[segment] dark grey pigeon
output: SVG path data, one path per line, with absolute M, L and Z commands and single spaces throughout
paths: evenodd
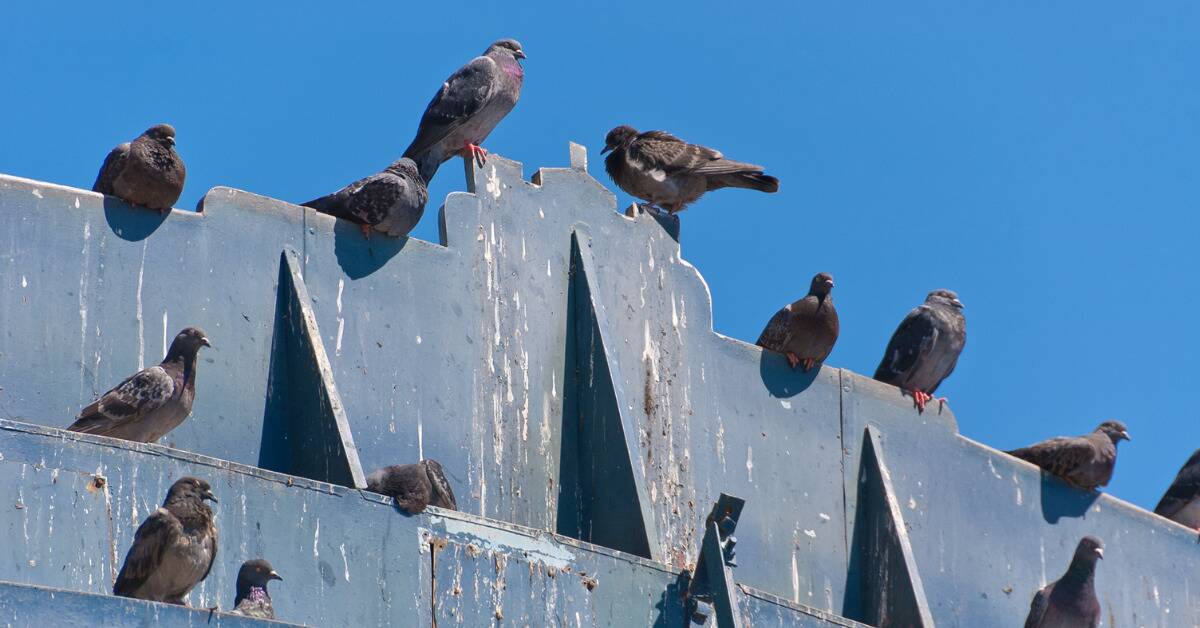
M 524 72 L 519 60 L 526 58 L 520 43 L 513 39 L 502 39 L 491 44 L 482 56 L 476 57 L 449 77 L 428 105 L 420 121 L 416 136 L 403 155 L 416 162 L 422 177 L 428 184 L 442 163 L 457 155 L 467 159 L 474 158 L 480 166 L 485 162 L 487 152 L 479 146 L 496 126 L 514 107 L 520 96 Z
M 426 459 L 414 464 L 394 465 L 373 471 L 367 478 L 367 490 L 395 498 L 397 505 L 403 510 L 411 514 L 422 513 L 428 505 L 453 510 L 457 509 L 455 497 L 439 463 L 431 459 Z
M 187 327 L 175 337 L 165 358 L 159 365 L 147 368 L 134 374 L 81 411 L 69 430 L 140 442 L 155 442 L 179 425 L 190 415 L 194 398 L 198 350 L 211 345 L 203 331 L 194 327 Z
M 262 619 L 275 619 L 275 615 L 267 586 L 270 580 L 283 580 L 266 559 L 252 559 L 243 563 L 238 574 L 236 586 L 236 593 L 234 613 Z
M 92 189 L 103 194 L 116 196 L 135 206 L 142 206 L 158 210 L 162 213 L 169 211 L 180 197 L 186 176 L 186 168 L 175 148 L 175 129 L 169 124 L 159 124 L 149 128 L 131 142 L 122 144 L 113 149 L 106 158 Z
M 1189 527 L 1200 530 L 1200 449 L 1197 449 L 1180 470 L 1174 481 L 1163 496 L 1155 509 L 1155 513 Z
M 402 158 L 394 162 L 381 172 L 356 181 L 334 193 L 302 204 L 326 214 L 358 224 L 367 238 L 374 228 L 393 237 L 407 236 L 422 216 L 428 196 L 427 188 L 417 169 L 416 165 L 411 159 Z
M 210 573 L 218 549 L 218 534 L 212 510 L 204 501 L 217 501 L 208 482 L 194 477 L 183 477 L 172 485 L 162 506 L 145 519 L 137 531 L 114 586 L 114 595 L 184 605 L 187 594 Z
M 1060 579 L 1045 586 L 1034 595 L 1024 628 L 1096 628 L 1100 623 L 1101 607 L 1095 591 L 1094 579 L 1097 560 L 1103 559 L 1103 543 L 1095 536 L 1085 536 L 1080 540 L 1068 569 Z
M 614 182 L 628 194 L 673 213 L 681 211 L 708 191 L 729 187 L 752 189 L 773 194 L 779 188 L 779 179 L 763 173 L 763 166 L 725 159 L 721 152 L 702 146 L 688 143 L 664 131 L 649 131 L 641 133 L 629 125 L 614 127 L 607 135 L 602 153 L 612 151 L 605 160 L 606 170 Z
M 1006 452 L 1012 455 L 1032 463 L 1060 478 L 1072 486 L 1086 490 L 1094 490 L 1098 487 L 1107 485 L 1113 473 L 1117 456 L 1117 443 L 1121 440 L 1130 440 L 1130 436 L 1123 422 L 1113 420 L 1102 422 L 1092 433 L 1076 437 L 1056 437 L 1027 447 Z
M 770 320 L 755 344 L 770 350 L 784 353 L 793 369 L 801 363 L 805 372 L 827 359 L 839 335 L 839 319 L 830 293 L 834 285 L 833 278 L 827 273 L 819 273 L 812 278 L 809 292 L 805 297 L 779 310 Z
M 966 340 L 965 321 L 963 306 L 954 291 L 939 289 L 929 293 L 924 303 L 910 311 L 893 334 L 874 376 L 876 380 L 894 385 L 912 394 L 916 406 L 921 413 L 939 385 L 953 372 Z

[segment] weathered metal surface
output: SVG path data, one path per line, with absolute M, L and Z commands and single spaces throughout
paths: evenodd
M 719 628 L 739 628 L 744 625 L 736 598 L 732 567 L 736 567 L 735 556 L 736 539 L 733 535 L 745 501 L 723 493 L 714 505 L 705 523 L 700 553 L 686 591 L 686 607 L 690 620 L 696 624 L 705 624 L 713 616 Z
M 587 156 L 575 149 L 571 168 L 541 170 L 526 183 L 519 164 L 494 156 L 478 171 L 468 169 L 468 193 L 451 194 L 440 212 L 441 243 L 362 236 L 356 228 L 284 202 L 219 187 L 206 194 L 203 214 L 175 212 L 165 219 L 85 191 L 0 175 L 0 416 L 55 426 L 67 425 L 80 407 L 139 367 L 159 361 L 171 335 L 188 323 L 204 327 L 217 348 L 201 354 L 195 415 L 163 441 L 196 454 L 356 484 L 347 452 L 356 449 L 364 469 L 427 457 L 443 462 L 464 511 L 545 531 L 560 530 L 656 558 L 676 572 L 699 552 L 704 507 L 722 492 L 744 496 L 752 506 L 739 520 L 739 582 L 810 608 L 864 617 L 862 548 L 852 546 L 858 518 L 880 515 L 858 500 L 864 429 L 874 425 L 934 621 L 943 626 L 1019 623 L 1034 589 L 1060 574 L 1079 535 L 1096 532 L 1109 546 L 1098 580 L 1109 623 L 1152 625 L 1200 624 L 1200 606 L 1185 567 L 1200 557 L 1193 534 L 1113 498 L 1083 496 L 1037 474 L 1033 468 L 959 437 L 950 412 L 917 414 L 896 389 L 829 366 L 808 374 L 791 371 L 782 357 L 712 332 L 710 297 L 701 275 L 680 256 L 678 220 L 643 214 L 619 215 L 612 195 L 584 171 Z M 62 440 L 50 457 L 83 456 L 80 463 L 56 465 L 69 490 L 10 473 L 0 477 L 6 490 L 49 491 L 86 533 L 100 535 L 104 526 L 84 485 L 104 460 L 122 460 L 117 478 L 138 479 L 138 514 L 155 504 L 181 462 L 157 463 L 167 449 L 135 445 L 102 455 L 84 438 Z M 17 535 L 30 523 L 35 557 L 6 547 L 0 577 L 92 591 L 114 567 L 82 549 L 49 541 L 64 533 L 47 511 L 0 510 L 0 526 Z M 335 527 L 369 526 L 376 543 L 347 535 L 347 551 L 379 552 L 378 535 L 407 519 L 313 500 L 360 494 L 317 484 L 297 494 L 258 493 L 245 515 L 315 507 Z M 344 417 L 337 439 L 354 447 L 304 448 L 305 466 L 278 455 L 287 439 L 340 424 L 321 389 L 337 391 Z M 280 281 L 280 255 L 290 247 L 311 309 L 311 326 L 278 313 L 281 293 L 300 309 L 304 301 Z M 125 545 L 132 530 L 130 497 L 112 497 L 113 542 Z M 417 581 L 402 590 L 382 594 L 412 614 L 432 592 Z M 398 561 L 420 560 L 421 543 L 410 539 Z M 585 283 L 571 278 L 572 259 L 586 259 Z M 369 625 L 386 614 L 370 604 L 361 619 Z M 273 346 L 282 333 L 287 342 L 282 370 Z M 23 472 L 29 475 L 42 452 L 35 446 Z M 60 563 L 57 575 L 27 565 Z M 284 534 L 292 551 L 303 542 Z M 387 569 L 366 559 L 361 568 Z
M 7 582 L 0 582 L 0 624 L 11 627 L 40 626 L 59 628 L 91 628 L 95 626 L 120 627 L 169 626 L 215 628 L 223 627 L 238 628 L 298 626 L 293 623 L 255 619 L 223 612 L 211 612 L 206 609 L 192 609 L 166 604 Z

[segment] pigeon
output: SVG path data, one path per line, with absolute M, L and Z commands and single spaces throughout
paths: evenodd
M 283 580 L 266 559 L 252 559 L 243 563 L 239 571 L 236 584 L 237 590 L 233 613 L 261 619 L 276 619 L 270 596 L 267 589 L 267 585 L 270 580 Z
M 612 180 L 625 192 L 673 214 L 680 211 L 709 191 L 727 187 L 745 188 L 770 193 L 778 191 L 779 179 L 763 173 L 763 166 L 725 159 L 719 151 L 699 145 L 690 144 L 664 131 L 649 131 L 642 133 L 627 125 L 614 127 L 607 135 L 602 153 L 612 152 L 605 159 L 606 170 Z
M 414 464 L 395 465 L 381 468 L 372 472 L 367 478 L 367 490 L 395 498 L 397 505 L 407 513 L 416 514 L 423 512 L 428 505 L 453 510 L 457 510 L 455 497 L 439 463 L 431 459 L 426 459 Z
M 218 549 L 218 534 L 212 510 L 203 500 L 217 501 L 208 482 L 194 477 L 183 477 L 172 485 L 162 506 L 143 521 L 136 533 L 114 586 L 114 595 L 184 605 L 187 594 L 210 573 Z
M 1117 443 L 1121 440 L 1131 440 L 1125 425 L 1121 421 L 1109 420 L 1102 422 L 1091 434 L 1075 437 L 1056 437 L 1027 447 L 1005 452 L 1036 465 L 1062 479 L 1070 485 L 1085 490 L 1094 490 L 1098 487 L 1107 485 L 1113 475 L 1117 454 Z
M 180 424 L 190 415 L 194 398 L 198 350 L 202 347 L 212 347 L 203 330 L 189 326 L 176 335 L 164 360 L 158 365 L 139 371 L 83 409 L 68 430 L 146 443 L 155 442 Z
M 526 58 L 520 43 L 513 39 L 503 39 L 492 43 L 482 55 L 473 59 L 450 76 L 429 103 L 420 121 L 416 135 L 403 155 L 416 163 L 425 182 L 430 182 L 441 164 L 456 155 L 475 160 L 481 166 L 485 163 L 487 152 L 479 146 L 495 127 L 514 107 L 520 96 L 524 72 L 519 60 Z
M 175 148 L 175 129 L 169 124 L 159 124 L 149 128 L 131 142 L 119 145 L 110 152 L 104 162 L 92 189 L 103 194 L 116 196 L 135 206 L 143 206 L 165 213 L 171 210 L 181 194 L 186 176 L 186 168 Z
M 756 342 L 760 346 L 766 349 L 784 353 L 793 369 L 801 363 L 805 372 L 827 359 L 839 335 L 839 320 L 830 292 L 834 285 L 833 277 L 827 273 L 819 273 L 812 278 L 809 292 L 805 297 L 779 310 L 769 321 Z
M 926 404 L 938 387 L 953 371 L 966 342 L 965 319 L 962 312 L 963 305 L 952 290 L 939 289 L 929 293 L 924 303 L 910 311 L 893 334 L 873 378 L 897 386 L 912 395 L 919 412 L 923 412 Z M 946 403 L 943 398 L 938 400 L 940 404 Z
M 1155 509 L 1155 513 L 1186 526 L 1200 530 L 1200 449 L 1197 449 L 1180 470 L 1174 481 L 1160 500 Z
M 1025 628 L 1096 628 L 1100 623 L 1101 608 L 1094 586 L 1096 561 L 1103 558 L 1103 543 L 1095 536 L 1085 536 L 1080 540 L 1068 569 L 1060 579 L 1045 586 L 1036 593 L 1031 603 L 1030 610 L 1024 625 Z
M 407 236 L 421 218 L 428 196 L 427 188 L 417 169 L 416 164 L 410 158 L 402 158 L 394 162 L 381 172 L 359 180 L 332 194 L 309 201 L 302 205 L 333 216 L 359 224 L 364 236 L 369 237 L 373 228 L 393 237 Z

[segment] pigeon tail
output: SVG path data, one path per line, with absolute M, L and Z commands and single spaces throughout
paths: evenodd
M 724 187 L 731 187 L 757 190 L 762 192 L 771 193 L 777 192 L 779 188 L 779 180 L 778 178 L 760 173 L 735 173 L 715 177 L 720 184 Z
M 429 184 L 443 162 L 440 155 L 440 151 L 430 149 L 416 156 L 407 154 L 403 155 L 413 160 L 416 164 L 420 175 L 427 186 Z
M 324 214 L 332 216 L 336 218 L 346 220 L 356 224 L 365 224 L 363 220 L 345 211 L 344 203 L 338 197 L 338 193 L 333 193 L 301 204 L 301 206 L 310 208 Z

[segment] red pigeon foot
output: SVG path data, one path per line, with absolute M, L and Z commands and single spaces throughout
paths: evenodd
M 787 352 L 786 357 L 789 364 L 792 369 L 795 369 L 798 364 L 800 364 L 801 360 L 797 355 L 791 352 Z
M 482 167 L 486 162 L 488 151 L 480 146 L 469 143 L 463 148 L 463 154 L 464 158 L 470 157 L 475 159 L 477 166 Z
M 360 224 L 359 227 L 365 239 L 369 239 L 372 233 L 372 226 L 367 224 Z
M 803 362 L 804 366 L 803 367 L 804 372 L 809 372 L 813 368 L 815 364 L 815 360 L 812 358 L 805 358 Z
M 911 392 L 914 400 L 914 404 L 918 410 L 919 413 L 923 413 L 928 402 L 933 397 L 922 391 L 913 389 Z

